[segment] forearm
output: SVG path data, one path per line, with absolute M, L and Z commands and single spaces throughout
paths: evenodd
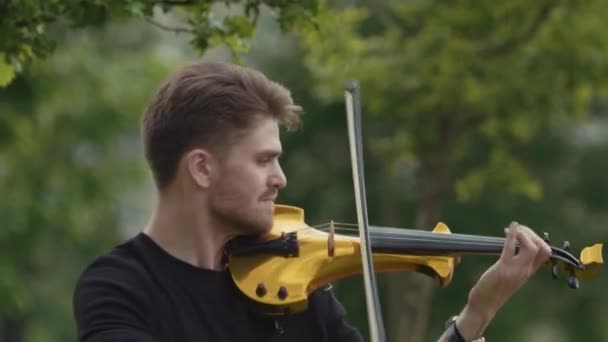
M 457 327 L 458 333 L 453 329 L 448 329 L 440 338 L 439 342 L 466 341 L 473 341 L 480 338 L 488 325 L 498 311 L 506 302 L 549 258 L 552 252 L 549 246 L 529 228 L 512 222 L 507 230 L 505 229 L 506 237 L 500 259 L 487 270 L 469 293 L 467 304 L 463 310 L 458 316 L 453 326 Z M 462 338 L 458 338 L 459 331 Z

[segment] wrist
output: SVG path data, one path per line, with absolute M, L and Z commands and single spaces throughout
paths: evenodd
M 481 338 L 486 328 L 494 317 L 493 313 L 480 310 L 468 304 L 467 304 L 456 319 L 455 324 L 462 337 L 467 341 L 472 341 Z

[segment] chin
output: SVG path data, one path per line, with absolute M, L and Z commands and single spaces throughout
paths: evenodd
M 273 205 L 265 207 L 263 210 L 260 210 L 260 215 L 258 219 L 259 221 L 259 226 L 266 232 L 267 232 L 271 230 L 274 223 L 274 205 Z
M 271 217 L 272 218 L 261 221 L 259 225 L 257 225 L 258 229 L 258 234 L 265 234 L 271 231 L 273 224 L 273 218 Z
M 274 222 L 274 218 L 273 214 L 267 214 L 265 213 L 261 215 L 256 215 L 256 217 L 251 217 L 242 221 L 243 233 L 250 235 L 262 235 L 266 234 L 271 231 Z

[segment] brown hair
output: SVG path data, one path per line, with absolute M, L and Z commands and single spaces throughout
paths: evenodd
M 204 147 L 216 151 L 231 145 L 231 134 L 248 129 L 260 114 L 272 117 L 289 130 L 299 127 L 301 107 L 295 105 L 289 91 L 279 84 L 270 80 L 259 71 L 222 62 L 196 62 L 181 69 L 162 84 L 143 115 L 141 132 L 145 155 L 149 164 L 157 186 L 161 190 L 167 187 L 173 179 L 180 159 L 187 150 L 194 147 Z

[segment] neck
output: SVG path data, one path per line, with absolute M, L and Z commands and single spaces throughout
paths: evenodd
M 214 270 L 220 270 L 224 268 L 222 258 L 225 244 L 233 237 L 215 221 L 209 212 L 204 210 L 209 207 L 204 205 L 182 192 L 173 190 L 167 190 L 160 194 L 157 204 L 150 221 L 144 230 L 146 234 L 168 253 L 175 257 L 196 267 Z
M 402 253 L 422 255 L 451 255 L 474 254 L 493 254 L 497 255 L 501 254 L 504 243 L 504 238 L 459 234 L 443 234 L 420 230 L 400 229 L 385 227 L 378 227 L 370 226 L 371 248 L 376 251 L 383 252 Z

